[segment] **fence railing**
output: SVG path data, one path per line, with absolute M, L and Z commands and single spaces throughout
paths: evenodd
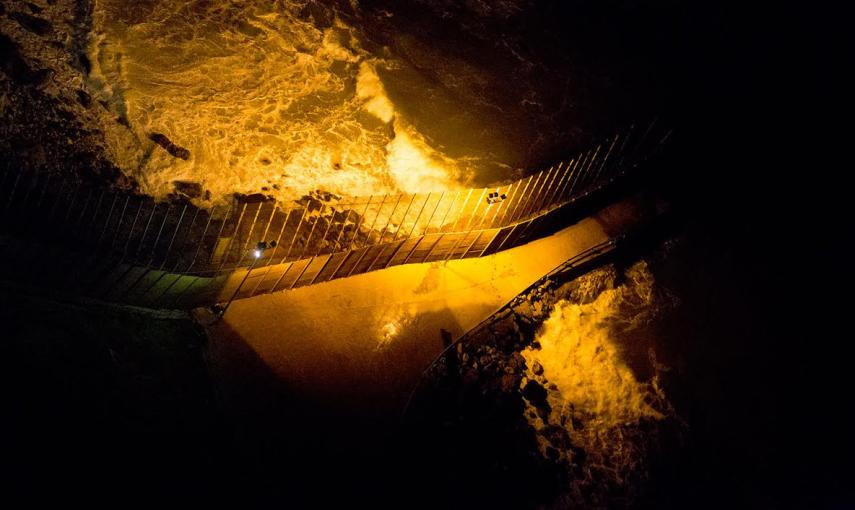
M 141 283 L 150 272 L 162 275 L 157 279 L 192 277 L 194 282 L 207 279 L 212 290 L 234 271 L 251 270 L 253 280 L 238 297 L 288 289 L 407 263 L 443 261 L 488 255 L 526 241 L 537 220 L 605 186 L 631 171 L 666 140 L 669 135 L 653 123 L 640 130 L 632 127 L 567 160 L 510 184 L 490 188 L 451 190 L 442 192 L 335 198 L 325 201 L 309 196 L 287 207 L 270 200 L 235 200 L 232 204 L 205 209 L 186 203 L 155 202 L 152 198 L 88 184 L 77 178 L 34 172 L 22 173 L 9 166 L 0 178 L 0 228 L 18 238 L 28 238 L 48 248 L 37 253 L 33 265 L 59 264 L 67 270 L 69 281 L 88 280 L 89 287 L 97 287 L 119 266 L 129 274 L 142 269 Z M 276 241 L 256 259 L 252 251 L 260 241 Z

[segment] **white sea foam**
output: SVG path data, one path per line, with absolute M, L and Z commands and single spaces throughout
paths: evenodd
M 93 66 L 88 87 L 121 119 L 126 119 L 140 146 L 114 150 L 117 165 L 137 178 L 144 191 L 160 197 L 172 191 L 174 180 L 199 181 L 215 200 L 234 192 L 265 192 L 287 201 L 317 188 L 343 195 L 365 195 L 399 191 L 422 192 L 458 187 L 465 174 L 459 163 L 442 155 L 396 110 L 375 68 L 400 65 L 365 51 L 354 29 L 330 14 L 331 23 L 318 23 L 304 12 L 308 1 L 215 1 L 177 2 L 166 0 L 129 3 L 121 0 L 97 1 L 89 53 Z M 189 160 L 175 158 L 149 140 L 150 133 L 163 133 L 175 144 L 191 151 Z

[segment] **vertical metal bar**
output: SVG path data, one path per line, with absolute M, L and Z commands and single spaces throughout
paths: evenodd
M 51 174 L 47 173 L 44 185 L 38 199 L 32 208 L 32 213 L 25 216 L 24 220 L 24 230 L 28 232 L 31 225 L 34 217 L 38 217 L 41 209 L 41 203 L 46 192 L 51 176 Z M 39 183 L 38 180 L 34 186 L 33 191 L 37 188 Z M 36 175 L 40 177 L 41 173 Z M 29 201 L 29 197 L 27 197 L 27 201 Z
M 289 245 L 289 249 L 287 250 L 286 254 L 280 262 L 279 264 L 284 263 L 290 255 L 294 243 L 302 226 L 305 217 L 309 207 L 304 207 L 302 210 L 302 214 L 296 230 Z
M 600 177 L 603 169 L 607 163 L 612 152 L 616 144 L 620 134 L 616 134 L 605 156 L 597 169 L 592 182 L 596 183 Z
M 479 198 L 476 202 L 475 208 L 470 216 L 470 220 L 467 224 L 467 230 L 465 234 L 461 238 L 457 239 L 446 257 L 444 262 L 446 262 L 450 259 L 459 243 L 461 240 L 466 238 L 471 233 L 473 226 L 474 228 L 473 222 L 477 212 L 478 208 L 483 200 L 486 193 L 487 188 L 483 188 L 482 192 Z
M 588 178 L 591 168 L 595 162 L 599 154 L 601 147 L 602 146 L 598 144 L 593 155 L 586 166 L 582 171 L 581 178 L 580 182 L 582 183 L 580 189 L 583 190 L 590 186 L 591 182 Z
M 529 214 L 532 215 L 540 212 L 540 203 L 550 180 L 553 176 L 555 172 L 555 167 L 551 166 L 544 177 L 540 184 L 540 186 L 536 192 L 533 196 L 531 202 L 531 209 L 529 210 Z
M 333 222 L 334 217 L 335 213 L 335 209 L 331 208 L 333 213 L 331 216 L 326 229 L 321 239 L 321 242 L 317 250 L 289 288 L 289 290 L 294 288 L 296 284 L 319 255 L 323 247 L 323 242 L 325 241 Z M 315 223 L 317 223 L 317 219 Z
M 557 188 L 557 184 L 556 180 L 561 173 L 562 178 L 564 174 L 562 170 L 564 162 L 559 162 L 551 181 L 548 185 L 545 193 L 541 199 L 541 202 L 539 206 L 541 210 L 550 208 L 554 203 L 554 192 Z
M 392 219 L 397 208 L 400 203 L 403 194 L 399 194 L 398 199 L 395 204 L 389 216 L 388 217 L 387 222 L 382 231 L 378 240 L 378 244 L 383 244 L 383 239 L 388 229 L 389 224 L 391 224 Z
M 463 214 L 474 190 L 474 189 L 470 188 L 468 193 L 459 211 L 458 212 L 458 216 L 455 221 L 452 227 L 451 231 L 453 232 L 457 231 L 457 226 L 460 222 L 463 217 Z
M 184 295 L 189 289 L 195 285 L 195 283 L 199 281 L 200 277 L 196 276 L 184 289 L 177 294 L 171 305 L 171 306 L 175 307 Z
M 184 276 L 183 274 L 177 274 L 173 271 L 171 274 L 176 277 L 169 285 L 165 287 L 164 291 L 160 293 L 157 297 L 154 297 L 149 301 L 150 305 L 148 306 L 154 306 L 165 296 L 166 296 L 176 283 L 181 280 Z
M 229 205 L 226 214 L 223 218 L 220 227 L 212 245 L 210 257 L 208 257 L 208 264 L 209 266 L 213 265 L 214 256 L 216 255 L 216 248 L 220 238 L 221 238 L 225 227 L 233 212 L 234 208 L 232 205 Z M 213 215 L 213 209 L 212 212 Z
M 194 266 L 201 250 L 204 244 L 205 235 L 206 235 L 214 216 L 214 211 L 216 210 L 216 206 L 213 206 L 209 213 L 207 222 L 199 241 L 197 242 L 197 246 L 190 264 L 184 271 L 186 273 L 190 271 Z
M 130 197 L 130 195 L 128 194 L 125 201 L 123 205 L 122 211 L 118 220 L 113 238 L 110 245 L 109 251 L 113 250 L 115 246 L 115 242 L 118 236 L 124 216 L 126 212 Z M 104 230 L 106 231 L 107 226 Z
M 498 219 L 498 224 L 496 221 L 497 218 L 494 218 L 494 220 L 491 224 L 492 227 L 500 226 L 504 225 L 508 215 L 508 211 L 510 210 L 510 204 L 515 197 L 514 193 L 518 192 L 521 184 L 522 180 L 511 182 L 506 193 L 506 199 L 502 203 L 504 206 L 502 210 L 502 215 L 500 219 Z M 516 184 L 516 192 L 511 192 Z
M 38 187 L 38 182 L 41 175 L 37 172 L 33 172 L 33 176 L 34 178 L 30 186 L 28 187 L 26 192 L 22 199 L 23 208 L 21 208 L 25 211 L 31 194 L 34 189 Z
M 134 256 L 134 260 L 138 260 L 139 255 L 142 249 L 143 244 L 152 219 L 153 219 L 154 213 L 157 208 L 158 203 L 154 203 L 149 218 L 146 223 L 146 226 L 143 233 L 142 237 L 141 237 L 138 245 L 136 254 Z
M 8 177 L 8 176 L 12 174 L 11 165 L 10 161 L 6 161 L 5 168 L 5 172 L 4 172 L 2 180 L 0 180 L 0 190 L 2 190 L 2 187 Z
M 276 248 L 278 248 L 280 241 L 288 222 L 291 213 L 294 209 L 290 209 L 285 215 L 286 217 L 275 240 L 276 244 L 271 251 L 271 253 L 265 265 L 269 266 L 275 255 Z M 272 222 L 272 218 L 275 214 L 278 207 L 278 205 L 274 205 L 274 213 L 271 217 L 271 224 Z
M 503 206 L 507 200 L 507 197 L 505 200 L 498 201 L 498 206 L 494 210 L 493 216 L 489 224 L 489 228 L 492 228 L 500 211 L 503 210 Z M 496 193 L 500 193 L 498 189 L 497 189 Z M 503 194 L 507 196 L 507 192 Z M 509 189 L 513 184 L 512 182 Z
M 72 193 L 72 198 L 69 204 L 69 207 L 64 218 L 63 223 L 67 223 L 70 216 L 73 205 L 76 200 L 77 194 L 82 183 L 78 181 L 73 194 Z
M 10 193 L 9 198 L 6 203 L 4 210 L 8 210 L 8 209 L 13 201 L 17 188 L 23 172 L 18 172 L 14 183 Z
M 260 285 L 271 271 L 272 267 L 271 263 L 274 257 L 276 249 L 280 244 L 281 238 L 284 233 L 285 229 L 290 218 L 290 214 L 295 210 L 293 208 L 288 210 L 286 217 L 283 223 L 277 238 L 276 242 L 276 246 L 271 252 L 270 256 L 265 264 L 267 267 L 265 272 L 259 280 L 256 285 L 251 292 L 250 297 L 254 296 L 257 290 Z
M 406 220 L 406 216 L 407 216 L 411 208 L 417 194 L 414 193 L 409 204 L 402 217 L 400 224 L 396 230 L 395 234 L 391 242 L 393 242 L 397 239 L 398 235 Z
M 267 236 L 269 232 L 270 227 L 276 211 L 278 207 L 278 205 L 274 203 L 271 212 L 270 216 L 260 239 L 260 241 L 264 241 Z
M 170 213 L 172 209 L 172 204 L 168 205 L 168 206 L 157 235 L 155 241 L 153 245 L 152 250 L 149 261 L 146 265 L 150 266 L 153 264 L 156 252 L 156 249 L 162 234 L 164 228 Z
M 560 198 L 561 196 L 559 192 L 563 187 L 569 174 L 570 170 L 573 160 L 571 160 L 565 167 L 563 161 L 558 166 L 563 167 L 563 171 L 561 172 L 561 176 L 556 184 L 554 189 L 548 200 L 551 205 L 560 204 L 561 200 Z
M 499 252 L 507 241 L 514 233 L 514 231 L 522 225 L 522 223 L 521 223 L 514 225 L 496 249 L 494 253 L 495 253 Z
M 413 226 L 407 236 L 407 238 L 410 238 L 417 227 L 418 221 L 421 217 L 432 194 L 432 192 L 429 192 L 426 197 L 425 201 L 420 210 L 414 221 Z
M 370 271 L 379 256 L 384 250 L 383 246 L 383 239 L 387 231 L 388 227 L 392 220 L 395 212 L 397 208 L 400 203 L 401 199 L 404 195 L 399 193 L 398 199 L 394 207 L 380 236 L 378 241 L 378 245 L 380 248 L 374 258 L 369 265 L 366 270 L 366 272 Z M 412 204 L 412 198 L 411 201 Z
M 333 248 L 330 253 L 330 256 L 324 264 L 319 270 L 315 276 L 309 284 L 310 285 L 314 284 L 317 279 L 332 259 L 333 254 L 336 253 L 335 250 L 339 245 L 342 236 L 344 232 L 347 221 L 350 215 L 350 210 L 347 210 L 347 213 L 343 222 L 342 223 L 341 228 L 337 237 L 333 245 Z M 345 256 L 342 261 L 347 257 Z M 370 196 L 369 199 L 370 202 Z M 366 206 L 367 209 L 367 203 Z
M 365 215 L 367 214 L 367 210 L 373 196 L 372 194 L 369 198 L 365 208 L 357 223 L 354 231 L 354 235 L 351 237 L 351 241 L 345 255 L 339 263 L 335 270 L 332 272 L 331 277 L 336 275 L 346 261 L 349 257 L 353 250 L 353 245 L 359 231 L 360 227 Z
M 167 261 L 176 237 L 177 235 L 186 212 L 187 206 L 186 203 L 182 209 L 180 216 L 175 229 L 172 235 L 165 254 L 163 261 L 160 266 L 161 271 L 165 266 Z
M 60 185 L 58 193 L 57 192 L 57 197 L 52 206 L 49 214 L 47 220 L 49 222 L 52 220 L 57 208 L 59 203 L 64 195 L 62 192 L 64 189 L 67 182 L 67 178 L 63 178 Z
M 221 262 L 219 266 L 214 274 L 218 275 L 225 265 L 228 260 L 230 253 L 231 248 L 234 242 L 235 237 L 238 235 L 239 231 L 240 225 L 244 216 L 247 205 L 248 204 L 244 203 L 241 209 L 241 213 L 240 214 L 234 230 L 228 242 L 223 255 Z
M 275 255 L 276 250 L 280 245 L 281 238 L 284 233 L 285 229 L 290 218 L 291 212 L 295 209 L 290 209 L 285 215 L 286 217 L 283 222 L 276 240 L 270 255 L 264 265 L 267 266 L 264 274 L 251 292 L 251 296 L 253 296 L 259 285 L 271 270 L 271 263 Z M 274 212 L 271 216 L 271 222 L 272 224 L 272 219 L 279 205 L 274 205 Z
M 624 161 L 624 157 L 625 151 L 635 129 L 635 125 L 631 124 L 629 128 L 626 136 L 623 141 L 616 157 L 617 163 L 615 164 L 619 167 L 623 165 Z
M 658 118 L 654 118 L 652 122 L 650 123 L 642 136 L 639 141 L 632 150 L 629 158 L 631 162 L 635 162 L 638 152 L 642 147 L 657 121 L 658 121 Z M 636 163 L 632 163 L 634 167 Z
M 481 220 L 477 226 L 478 234 L 472 242 L 461 255 L 460 259 L 462 259 L 466 256 L 477 241 L 481 236 L 483 232 L 479 232 L 482 230 L 484 221 L 487 216 L 487 212 L 489 211 L 489 207 L 494 204 L 488 204 L 487 209 L 483 215 Z M 497 208 L 501 207 L 501 201 Z M 474 229 L 470 229 L 470 232 Z M 494 213 L 495 218 L 496 213 Z
M 365 207 L 365 208 L 357 223 L 356 222 L 356 227 L 354 231 L 354 234 L 351 239 L 348 250 L 349 251 L 353 249 L 353 245 L 355 240 L 358 235 L 359 230 L 366 214 L 370 203 L 374 195 L 370 195 Z M 385 201 L 385 195 L 384 198 Z
M 361 261 L 367 253 L 370 243 L 366 243 L 365 249 L 360 255 L 355 263 L 350 270 L 346 276 L 348 277 L 352 275 L 354 270 L 357 268 Z M 370 239 L 370 232 L 373 231 L 374 227 L 379 216 L 388 194 L 383 196 L 384 197 L 378 209 L 378 212 L 371 226 L 368 230 L 369 234 L 369 241 Z M 381 240 L 382 242 L 382 235 Z M 399 198 L 400 201 L 400 195 Z
M 115 193 L 113 200 L 103 228 L 101 233 L 96 243 L 96 252 L 100 247 L 100 245 L 104 235 L 105 234 L 113 213 L 117 201 L 120 193 Z
M 95 221 L 97 217 L 98 212 L 103 202 L 103 198 L 106 192 L 103 188 L 100 194 L 99 193 L 99 198 L 95 208 L 91 219 L 91 223 L 89 226 L 88 232 L 86 235 L 87 238 L 91 237 L 93 230 L 95 226 Z
M 123 248 L 123 252 L 119 263 L 121 263 L 125 258 L 130 241 L 132 237 L 133 233 L 135 227 L 144 204 L 145 204 L 145 200 L 141 200 L 133 221 L 126 241 Z M 118 228 L 117 230 L 117 238 L 118 236 Z M 114 238 L 115 243 L 116 238 Z
M 163 272 L 147 289 L 140 294 L 141 298 L 147 294 L 168 274 L 176 271 L 180 263 L 180 257 L 169 271 L 164 270 L 168 258 L 186 212 L 188 205 L 184 204 L 182 211 L 171 238 L 162 262 L 158 269 Z M 149 301 L 152 304 L 159 300 L 178 280 L 172 282 L 160 295 Z M 192 230 L 192 227 L 200 210 L 196 207 L 187 235 L 189 236 Z
M 94 190 L 90 187 L 86 200 L 82 209 L 77 219 L 72 222 L 72 224 L 68 230 L 68 233 L 74 235 L 80 225 L 85 214 L 92 197 Z
M 509 224 L 513 223 L 517 215 L 520 204 L 525 198 L 525 194 L 530 184 L 533 179 L 533 174 L 527 180 L 525 185 L 520 193 L 518 193 L 519 197 L 515 196 L 516 200 L 515 204 L 513 209 L 508 216 L 507 219 L 503 218 L 502 222 Z M 519 185 L 517 189 L 519 190 Z
M 447 209 L 442 221 L 441 224 L 440 233 L 445 223 L 446 219 L 460 195 L 461 191 L 459 189 L 456 194 L 454 199 L 448 209 Z M 425 263 L 444 237 L 443 233 L 431 247 L 423 260 Z
M 501 232 L 502 228 L 497 228 L 493 237 L 488 242 L 478 255 L 477 257 L 482 257 L 486 253 L 488 249 L 492 244 Z
M 235 269 L 240 266 L 246 254 L 255 225 L 261 209 L 263 205 L 263 202 L 259 202 L 259 206 L 255 214 L 245 241 L 244 245 L 240 251 L 241 255 L 235 267 Z M 254 266 L 258 259 L 253 259 L 252 265 Z
M 533 194 L 535 193 L 538 188 L 538 184 L 542 177 L 543 172 L 538 173 L 530 192 L 525 198 L 525 202 L 523 206 L 517 211 L 512 221 L 515 222 L 520 220 L 526 217 L 526 211 L 528 210 L 531 203 Z
M 303 210 L 300 221 L 289 245 L 289 248 L 286 254 L 283 258 L 279 265 L 283 264 L 290 255 L 294 243 L 298 235 L 299 231 L 302 226 L 303 221 L 308 210 L 308 207 L 304 207 Z M 271 289 L 271 293 L 273 292 L 290 269 L 291 266 L 282 273 L 282 274 Z
M 476 236 L 459 258 L 461 260 L 465 258 L 471 250 L 472 248 L 480 238 L 483 234 L 486 231 L 480 230 L 479 230 Z
M 568 199 L 573 199 L 573 194 L 579 181 L 579 177 L 582 169 L 587 161 L 589 155 L 591 151 L 589 150 L 581 159 L 580 157 L 580 162 L 577 166 L 574 173 L 573 179 L 568 192 Z
M 575 176 L 575 172 L 579 165 L 581 158 L 576 158 L 571 160 L 571 162 L 568 166 L 567 176 L 558 192 L 558 196 L 557 200 L 561 203 L 566 203 L 570 197 L 564 192 L 568 191 L 568 187 L 572 180 Z
M 540 184 L 540 186 L 532 197 L 531 204 L 531 208 L 528 212 L 529 215 L 531 215 L 539 212 L 539 205 L 545 190 L 547 186 L 547 182 L 550 182 L 550 178 L 554 173 L 554 167 L 550 167 L 549 171 L 546 174 Z
M 448 209 L 446 211 L 439 225 L 438 232 L 442 232 L 448 217 L 451 211 L 459 198 L 462 191 L 458 190 Z
M 52 174 L 48 173 L 46 178 L 44 187 L 36 204 L 36 209 L 40 209 L 48 188 L 52 177 Z
M 444 197 L 447 192 L 443 191 L 440 196 L 436 205 L 427 222 L 424 231 L 423 230 L 422 235 L 426 234 L 435 215 L 438 210 L 440 204 Z
M 384 268 L 388 268 L 391 262 L 403 246 L 411 237 L 413 233 L 417 226 L 418 220 L 423 212 L 430 198 L 431 193 L 428 193 L 427 197 L 418 214 L 414 222 L 413 226 L 403 242 L 396 248 L 384 267 Z M 402 225 L 403 227 L 403 222 L 406 217 L 406 212 L 402 221 Z M 415 193 L 414 196 L 415 199 Z

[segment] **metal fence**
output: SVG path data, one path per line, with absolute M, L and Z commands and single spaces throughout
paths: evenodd
M 40 246 L 26 264 L 50 273 L 59 270 L 66 285 L 107 299 L 142 303 L 151 306 L 191 306 L 215 300 L 217 292 L 235 272 L 246 272 L 248 286 L 237 290 L 240 298 L 299 287 L 406 263 L 443 261 L 488 255 L 526 242 L 541 218 L 612 183 L 637 166 L 669 137 L 653 123 L 638 131 L 631 127 L 581 154 L 515 182 L 494 188 L 468 189 L 439 192 L 345 198 L 323 201 L 309 196 L 289 207 L 270 201 L 239 201 L 205 210 L 188 203 L 155 202 L 152 198 L 104 188 L 75 178 L 38 173 L 23 173 L 7 167 L 0 179 L 0 228 L 15 238 L 31 241 L 20 246 Z M 253 250 L 259 241 L 277 241 L 256 259 Z M 46 279 L 53 286 L 56 278 Z

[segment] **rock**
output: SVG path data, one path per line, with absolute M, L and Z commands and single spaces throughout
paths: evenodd
M 48 78 L 48 74 L 42 70 L 33 70 L 23 57 L 17 45 L 8 37 L 0 32 L 0 69 L 8 78 L 25 83 L 37 85 L 41 84 Z
M 523 301 L 517 305 L 513 307 L 513 312 L 518 316 L 524 318 L 528 318 L 531 314 L 531 304 L 527 301 Z
M 166 135 L 157 132 L 149 134 L 149 139 L 166 150 L 171 155 L 174 157 L 185 160 L 189 160 L 191 155 L 190 151 L 187 149 L 174 144 Z
M 544 370 L 542 366 L 538 361 L 534 361 L 533 365 L 532 366 L 532 372 L 536 375 L 542 375 Z
M 523 396 L 536 407 L 539 409 L 543 408 L 545 409 L 549 409 L 549 405 L 547 401 L 547 392 L 544 387 L 537 382 L 530 379 L 525 385 L 522 392 Z
M 92 103 L 92 99 L 90 95 L 84 90 L 78 89 L 76 92 L 78 101 L 82 106 L 86 107 L 90 107 Z
M 182 181 L 173 181 L 174 188 L 176 193 L 192 199 L 201 197 L 203 192 L 202 186 L 199 182 L 186 181 Z
M 572 445 L 569 434 L 565 428 L 557 425 L 548 425 L 541 430 L 540 433 L 544 437 L 554 446 L 559 449 L 564 450 L 570 449 Z
M 53 26 L 49 21 L 32 15 L 21 12 L 10 12 L 9 17 L 17 22 L 22 28 L 40 36 L 47 36 L 53 34 Z

